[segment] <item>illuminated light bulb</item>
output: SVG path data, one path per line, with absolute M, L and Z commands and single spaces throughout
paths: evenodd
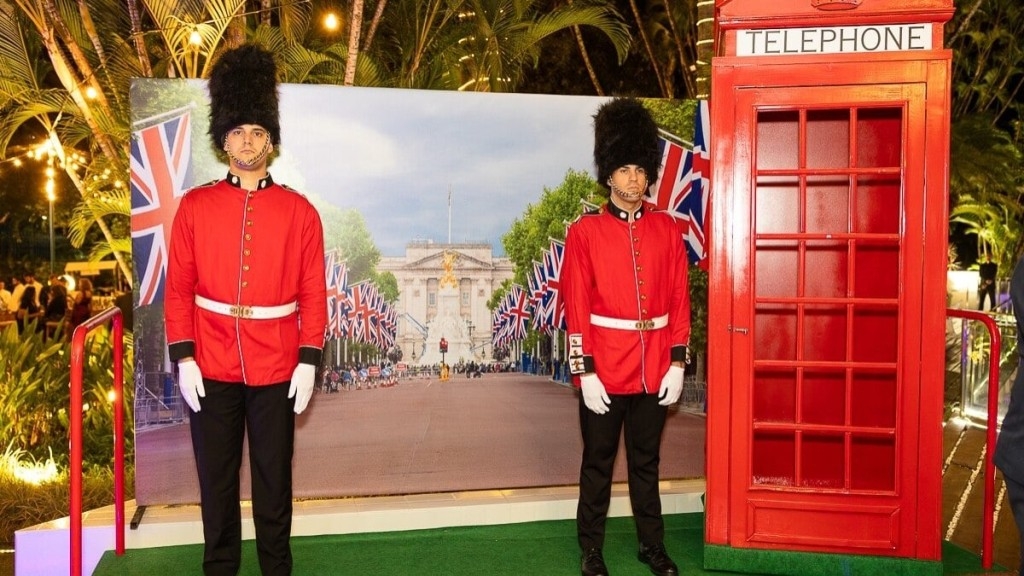
M 91 100 L 96 98 L 98 94 L 97 90 L 94 87 L 90 86 L 88 86 L 85 92 L 86 98 Z
M 13 161 L 13 163 L 15 167 L 20 167 L 22 164 L 22 162 L 20 158 L 15 158 Z
M 325 15 L 323 22 L 323 25 L 326 30 L 332 32 L 337 31 L 340 26 L 340 21 L 337 15 L 332 12 L 330 12 Z
M 117 397 L 117 396 L 116 392 L 112 389 L 108 391 L 106 395 L 108 402 L 112 403 L 116 401 Z
M 45 171 L 45 173 L 47 177 L 52 179 L 54 176 L 55 172 L 53 168 L 54 167 L 47 167 Z
M 202 43 L 202 38 L 197 29 L 193 29 L 189 36 L 189 43 L 195 46 L 200 46 Z

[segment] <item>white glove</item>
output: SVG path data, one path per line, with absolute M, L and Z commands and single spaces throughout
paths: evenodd
M 314 386 L 316 368 L 313 364 L 299 363 L 296 367 L 291 378 L 291 382 L 288 394 L 288 398 L 295 398 L 294 408 L 294 412 L 298 414 L 302 413 L 307 406 L 312 395 Z
M 581 385 L 581 390 L 586 407 L 596 414 L 601 415 L 609 412 L 610 399 L 606 392 L 604 385 L 596 374 L 587 374 L 580 377 Z
M 671 365 L 662 380 L 661 384 L 659 397 L 662 399 L 658 403 L 663 406 L 670 406 L 676 403 L 679 399 L 682 392 L 684 376 L 684 368 L 675 365 Z
M 201 408 L 199 400 L 200 397 L 205 397 L 205 390 L 201 371 L 195 360 L 183 360 L 178 363 L 178 381 L 179 389 L 183 399 L 193 412 L 199 412 Z

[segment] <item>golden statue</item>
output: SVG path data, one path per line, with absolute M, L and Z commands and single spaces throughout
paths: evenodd
M 446 250 L 442 253 L 442 265 L 444 269 L 444 273 L 439 282 L 439 288 L 443 288 L 449 285 L 454 288 L 458 288 L 458 283 L 453 271 L 458 257 L 457 253 Z

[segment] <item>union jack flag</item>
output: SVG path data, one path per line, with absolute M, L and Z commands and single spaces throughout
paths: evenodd
M 347 334 L 347 328 L 345 321 L 348 308 L 347 263 L 343 261 L 337 261 L 337 252 L 332 250 L 325 253 L 325 267 L 328 314 L 327 335 L 332 336 L 337 336 L 343 333 Z
M 707 270 L 708 265 L 707 254 L 707 238 L 705 232 L 705 223 L 710 218 L 711 202 L 711 185 L 710 180 L 711 172 L 709 147 L 711 132 L 709 102 L 705 100 L 699 100 L 695 125 L 693 160 L 691 201 L 688 209 L 692 214 L 687 241 L 688 248 L 691 252 L 691 259 L 695 258 L 701 268 Z
M 525 339 L 526 335 L 526 326 L 530 315 L 528 299 L 528 294 L 520 285 L 513 284 L 509 293 L 509 299 L 510 303 L 509 312 L 509 317 L 511 324 L 511 330 L 512 338 L 519 340 Z
M 681 162 L 673 166 L 667 167 L 677 171 L 679 175 L 665 178 L 665 180 L 675 182 L 666 198 L 658 198 L 666 201 L 666 206 L 659 206 L 660 209 L 664 209 L 676 219 L 677 224 L 686 243 L 688 258 L 691 263 L 696 263 L 701 260 L 703 252 L 703 212 L 700 195 L 694 191 L 692 176 L 694 162 L 696 155 L 691 151 L 668 141 L 665 146 L 671 146 L 681 151 Z
M 658 142 L 661 159 L 660 170 L 656 183 L 652 188 L 652 195 L 649 201 L 661 210 L 666 210 L 690 190 L 690 175 L 692 164 L 692 152 L 678 144 L 660 136 Z
M 508 340 L 508 297 L 501 299 L 497 308 L 492 315 L 492 342 L 494 346 L 504 346 Z
M 552 328 L 564 330 L 566 326 L 564 306 L 560 293 L 560 275 L 564 254 L 564 242 L 550 238 L 550 249 L 544 255 L 546 282 L 546 288 L 543 303 L 544 312 L 547 320 L 546 324 Z
M 370 283 L 366 281 L 362 281 L 350 287 L 350 306 L 346 314 L 346 320 L 348 327 L 348 336 L 357 340 L 361 340 L 371 331 L 370 322 L 370 315 L 372 312 L 370 308 Z
M 147 305 L 163 302 L 163 292 L 166 275 L 168 247 L 173 220 L 181 198 L 192 185 L 193 177 L 191 158 L 191 133 L 190 108 L 174 112 L 168 119 L 133 132 L 130 148 L 131 225 L 135 268 L 139 274 L 139 305 Z
M 544 316 L 543 303 L 543 298 L 546 287 L 546 278 L 543 264 L 533 260 L 533 271 L 528 276 L 529 298 L 529 305 L 532 310 L 531 325 L 534 330 L 540 330 L 543 325 L 542 321 Z
M 706 269 L 707 263 L 705 223 L 708 216 L 710 164 L 710 154 L 707 148 L 707 139 L 710 130 L 708 102 L 704 100 L 698 102 L 693 151 L 689 150 L 663 137 L 659 137 L 662 165 L 650 202 L 659 209 L 666 210 L 676 219 L 686 244 L 689 261 Z

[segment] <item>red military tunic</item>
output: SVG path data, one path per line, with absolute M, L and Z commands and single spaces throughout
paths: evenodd
M 227 179 L 194 188 L 183 197 L 173 222 L 165 295 L 166 329 L 171 361 L 194 355 L 204 378 L 259 386 L 289 381 L 298 362 L 320 364 L 327 318 L 323 231 L 319 215 L 303 195 L 275 183 L 269 175 L 260 182 L 257 190 L 249 192 L 239 187 L 237 177 L 229 174 Z M 277 319 L 238 318 L 201 309 L 193 302 L 196 295 L 223 303 L 251 306 L 273 306 L 297 302 L 298 311 Z
M 597 212 L 585 214 L 569 227 L 560 277 L 570 344 L 570 364 L 573 374 L 595 371 L 609 394 L 657 393 L 672 360 L 684 360 L 690 334 L 690 313 L 687 258 L 680 231 L 672 217 L 647 205 L 637 210 L 631 224 L 626 212 L 610 203 Z M 667 326 L 648 330 L 622 329 L 591 325 L 591 314 L 620 320 L 643 321 L 668 316 Z

